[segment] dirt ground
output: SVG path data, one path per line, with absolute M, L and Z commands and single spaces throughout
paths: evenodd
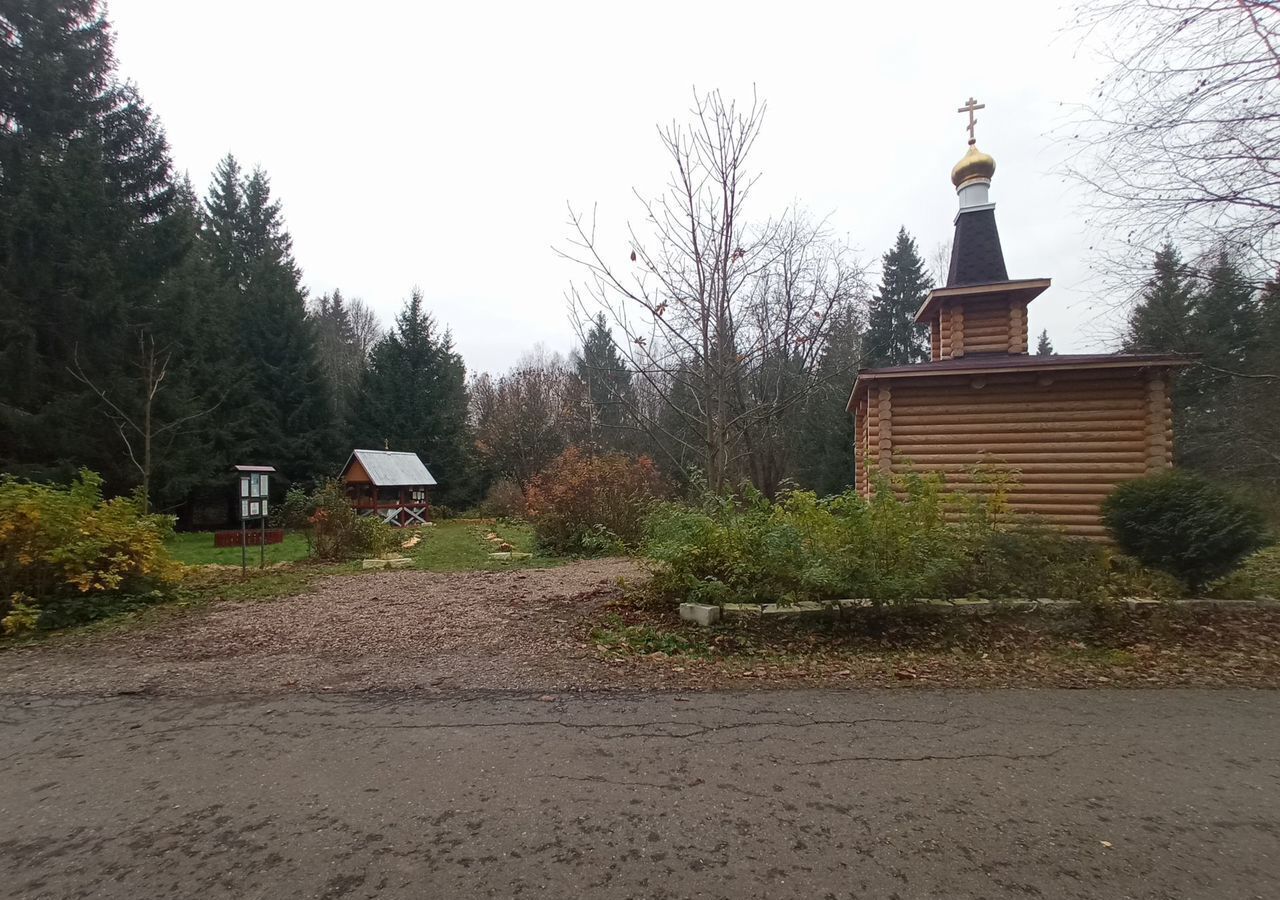
M 1280 687 L 1280 609 L 1110 611 L 1101 618 L 1010 615 L 927 618 L 900 613 L 887 622 L 743 622 L 713 631 L 681 625 L 670 606 L 646 607 L 624 598 L 624 585 L 641 583 L 646 576 L 640 564 L 623 558 L 576 562 L 555 568 L 445 574 L 413 571 L 326 576 L 302 594 L 284 599 L 214 603 L 191 611 L 172 610 L 142 624 L 80 632 L 0 652 L 0 694 L 119 694 L 192 695 L 385 690 L 439 692 L 498 690 L 548 695 L 604 689 L 691 691 L 730 688 L 912 686 L 985 687 L 1227 686 Z
M 594 646 L 581 638 L 588 619 L 620 593 L 619 579 L 643 577 L 636 564 L 623 558 L 579 562 L 555 568 L 442 574 L 412 571 L 330 576 L 320 580 L 310 592 L 283 600 L 220 603 L 146 627 L 113 630 L 0 652 L 0 693 L 88 692 L 93 693 L 144 692 L 164 694 L 389 689 L 589 689 L 623 684 L 618 665 L 599 659 Z

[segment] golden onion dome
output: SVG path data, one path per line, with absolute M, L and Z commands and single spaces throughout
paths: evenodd
M 995 169 L 995 161 L 993 157 L 979 150 L 974 144 L 970 144 L 968 150 L 964 156 L 953 168 L 951 178 L 953 185 L 958 188 L 968 181 L 979 178 L 989 179 L 993 176 Z

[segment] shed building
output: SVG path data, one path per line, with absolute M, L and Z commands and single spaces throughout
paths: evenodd
M 930 362 L 859 371 L 847 409 L 855 415 L 856 487 L 866 497 L 872 493 L 875 471 L 887 475 L 907 470 L 941 473 L 950 488 L 974 492 L 995 489 L 976 467 L 1007 471 L 1012 511 L 1032 514 L 1075 535 L 1104 538 L 1101 501 L 1120 482 L 1172 466 L 1171 373 L 1184 359 L 1168 355 L 1028 355 L 1027 306 L 1050 286 L 1049 278 L 1010 280 L 988 191 L 996 163 L 970 140 L 969 150 L 951 174 L 960 199 L 947 284 L 930 292 L 915 318 L 930 329 Z
M 427 490 L 437 483 L 416 453 L 384 450 L 355 449 L 340 474 L 349 500 L 360 514 L 374 516 L 391 525 L 400 526 L 426 523 L 431 517 Z

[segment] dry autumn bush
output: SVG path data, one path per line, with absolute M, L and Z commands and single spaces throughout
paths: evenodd
M 666 494 L 664 481 L 650 458 L 644 456 L 637 458 L 618 453 L 590 455 L 575 447 L 565 451 L 531 482 L 525 491 L 526 513 L 540 545 L 549 550 L 561 553 L 605 553 L 636 546 L 643 536 L 645 517 L 651 501 Z
M 519 518 L 525 514 L 526 503 L 524 493 L 515 481 L 508 479 L 499 479 L 490 485 L 478 509 L 483 516 L 493 518 Z

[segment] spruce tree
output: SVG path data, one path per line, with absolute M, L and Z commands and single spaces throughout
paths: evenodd
M 1204 273 L 1203 288 L 1196 296 L 1191 320 L 1198 351 L 1204 355 L 1205 361 L 1217 368 L 1239 372 L 1245 371 L 1258 344 L 1259 330 L 1259 317 L 1254 290 L 1226 252 L 1221 252 Z
M 1038 341 L 1036 351 L 1036 356 L 1049 356 L 1054 354 L 1054 350 L 1047 333 L 1047 329 L 1041 332 Z
M 204 202 L 205 218 L 204 238 L 209 260 L 226 283 L 238 290 L 243 289 L 246 275 L 243 249 L 240 230 L 244 221 L 243 198 L 243 175 L 240 165 L 233 155 L 229 153 L 217 164 Z
M 125 490 L 139 480 L 98 396 L 72 373 L 80 368 L 112 397 L 128 404 L 139 388 L 126 361 L 141 329 L 155 316 L 158 293 L 183 252 L 172 225 L 174 190 L 167 144 L 159 127 L 134 88 L 117 82 L 110 30 L 96 1 L 9 4 L 0 18 L 0 263 L 0 381 L 6 388 L 0 403 L 0 467 L 32 475 L 55 475 L 85 464 L 104 472 L 112 489 Z
M 1231 476 L 1237 479 L 1248 479 L 1266 484 L 1274 497 L 1280 488 L 1280 457 L 1275 450 L 1280 444 L 1280 278 L 1275 278 L 1263 286 L 1257 302 L 1257 337 L 1248 364 L 1250 377 L 1237 380 L 1240 416 L 1235 431 L 1235 443 L 1240 455 L 1235 460 Z
M 245 178 L 233 157 L 228 156 L 219 165 L 205 205 L 204 235 L 212 265 L 219 276 L 221 289 L 231 293 L 227 326 L 235 335 L 236 351 L 228 365 L 244 387 L 233 428 L 238 461 L 260 461 L 276 465 L 286 480 L 310 481 L 333 473 L 341 455 L 332 407 L 318 358 L 313 323 L 307 319 L 305 298 L 280 203 L 271 196 L 269 177 L 260 168 Z
M 223 287 L 201 237 L 201 207 L 189 178 L 178 182 L 173 226 L 186 251 L 158 294 L 156 317 L 150 330 L 158 345 L 170 354 L 170 368 L 160 397 L 164 421 L 184 420 L 182 426 L 164 436 L 152 478 L 154 503 L 159 510 L 176 511 L 189 499 L 204 497 L 225 500 L 228 467 L 242 458 L 237 452 L 240 440 L 251 434 L 253 423 L 244 416 L 249 387 L 235 334 L 237 308 L 234 295 Z
M 871 302 L 864 342 L 867 366 L 895 366 L 925 361 L 929 358 L 928 329 L 915 324 L 914 316 L 933 285 L 914 241 L 903 226 L 899 231 L 893 248 L 883 256 L 881 283 Z
M 1243 427 L 1251 418 L 1251 371 L 1259 344 L 1260 316 L 1253 288 L 1224 251 L 1207 266 L 1193 299 L 1189 325 L 1189 350 L 1197 355 L 1194 364 L 1181 374 L 1174 396 L 1179 459 L 1183 464 L 1225 476 L 1233 475 L 1243 462 L 1243 448 L 1253 437 L 1253 429 Z
M 1187 353 L 1193 351 L 1192 325 L 1194 273 L 1182 261 L 1176 249 L 1170 244 L 1166 244 L 1155 255 L 1152 274 L 1138 302 L 1130 312 L 1122 348 L 1129 353 Z
M 618 448 L 628 447 L 623 430 L 635 403 L 631 372 L 622 360 L 604 314 L 598 313 L 583 337 L 582 347 L 573 360 L 578 379 L 582 382 L 591 406 L 589 424 L 593 438 L 600 446 Z
M 417 453 L 439 483 L 435 499 L 448 505 L 474 501 L 476 492 L 475 465 L 468 415 L 468 399 L 465 381 L 465 365 L 453 346 L 449 331 L 441 333 L 433 317 L 425 309 L 421 290 L 414 289 L 392 328 L 374 348 L 368 370 L 362 382 L 357 409 L 357 445 L 375 449 L 384 447 Z

